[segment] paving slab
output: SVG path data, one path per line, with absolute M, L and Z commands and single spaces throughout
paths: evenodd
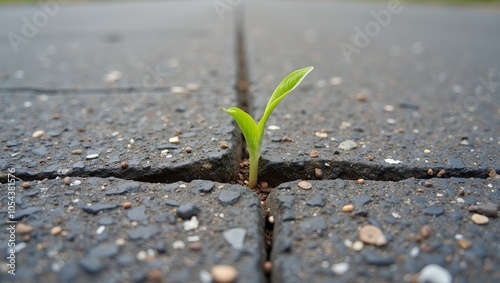
M 384 3 L 374 4 L 289 1 L 253 1 L 246 3 L 246 38 L 253 113 L 259 119 L 272 92 L 281 80 L 292 71 L 311 65 L 316 67 L 295 91 L 282 102 L 268 122 L 269 129 L 264 140 L 260 179 L 275 184 L 288 180 L 316 178 L 315 169 L 321 169 L 323 178 L 399 180 L 411 177 L 430 178 L 444 168 L 444 176 L 486 177 L 491 169 L 499 169 L 500 120 L 498 88 L 500 84 L 500 59 L 494 46 L 500 46 L 498 30 L 492 27 L 500 25 L 499 12 L 477 11 L 412 5 L 401 1 L 399 6 L 390 8 Z M 357 147 L 350 150 L 339 149 L 341 142 L 353 140 Z M 310 154 L 314 149 L 320 156 L 312 159 Z M 428 169 L 433 169 L 433 175 L 428 174 Z
M 0 57 L 0 89 L 31 89 L 39 91 L 56 91 L 118 89 L 162 89 L 194 83 L 202 87 L 213 84 L 222 87 L 234 85 L 235 71 L 233 53 L 234 32 L 231 17 L 227 17 L 221 22 L 211 2 L 202 1 L 181 2 L 177 1 L 148 1 L 121 3 L 75 3 L 71 1 L 50 1 L 48 6 L 43 4 L 14 7 L 4 7 L 0 13 L 0 47 L 3 51 Z
M 235 89 L 236 74 L 234 26 L 229 16 L 222 22 L 210 2 L 196 1 L 188 3 L 170 1 L 166 3 L 155 2 L 90 4 L 61 4 L 51 7 L 55 12 L 47 24 L 39 28 L 26 44 L 21 44 L 17 53 L 10 47 L 9 35 L 23 31 L 23 20 L 47 13 L 47 6 L 40 5 L 4 8 L 1 12 L 0 44 L 5 51 L 0 56 L 0 100 L 2 105 L 0 139 L 3 150 L 0 157 L 0 169 L 4 180 L 7 168 L 14 167 L 20 178 L 33 180 L 68 175 L 109 177 L 114 176 L 129 179 L 168 182 L 210 179 L 224 182 L 237 179 L 241 143 L 231 119 L 222 110 L 222 105 L 235 105 L 237 100 Z
M 6 259 L 9 254 L 7 246 L 10 233 L 0 233 L 1 242 L 6 244 L 2 249 L 2 270 L 0 277 L 2 282 L 156 282 L 212 282 L 211 268 L 216 265 L 230 265 L 238 270 L 240 282 L 263 282 L 262 264 L 265 259 L 263 235 L 263 217 L 258 197 L 245 187 L 198 180 L 187 183 L 156 184 L 112 178 L 72 178 L 29 182 L 29 188 L 24 189 L 21 182 L 0 185 L 3 192 L 1 213 L 3 220 L 18 221 L 14 223 L 2 222 L 2 230 L 14 225 L 16 230 L 15 276 L 8 274 Z M 16 194 L 13 217 L 9 219 L 8 200 L 7 192 L 12 185 Z M 131 207 L 126 209 L 127 201 Z
M 186 181 L 203 178 L 226 182 L 237 178 L 240 149 L 240 138 L 234 126 L 223 111 L 215 111 L 220 108 L 219 99 L 234 99 L 233 92 L 221 89 L 217 94 L 215 88 L 197 90 L 189 94 L 153 93 L 87 94 L 53 94 L 49 95 L 27 92 L 12 94 L 0 93 L 0 99 L 3 109 L 1 115 L 0 138 L 3 148 L 0 154 L 1 177 L 5 180 L 8 168 L 15 168 L 19 177 L 28 180 L 48 178 L 54 178 L 58 176 L 95 176 L 104 177 L 113 176 L 130 179 L 164 182 Z
M 451 178 L 446 180 L 434 178 L 425 180 L 409 179 L 397 182 L 367 181 L 360 185 L 357 181 L 336 180 L 310 181 L 312 188 L 308 190 L 298 181 L 281 184 L 268 196 L 267 203 L 274 221 L 273 246 L 271 256 L 273 263 L 272 282 L 452 282 L 447 280 L 441 281 L 417 281 L 419 276 L 427 276 L 430 268 L 431 279 L 437 280 L 439 272 L 446 278 L 453 277 L 453 282 L 496 282 L 500 279 L 500 257 L 498 207 L 500 200 L 500 179 L 473 179 Z M 365 226 L 376 227 L 381 230 L 386 243 L 379 241 L 374 232 L 368 234 L 374 243 L 383 244 L 379 246 L 366 242 L 361 238 L 360 229 Z M 483 209 L 481 213 L 490 215 L 488 224 L 476 225 L 471 218 L 474 213 L 469 208 L 478 205 Z M 344 212 L 346 205 L 353 205 L 352 211 Z M 485 207 L 486 203 L 495 207 L 491 212 Z M 421 270 L 428 265 L 426 271 Z

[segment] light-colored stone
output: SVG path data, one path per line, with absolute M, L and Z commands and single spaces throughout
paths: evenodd
M 345 273 L 349 270 L 350 266 L 349 263 L 345 262 L 341 262 L 339 263 L 333 264 L 331 268 L 332 272 L 338 275 L 341 275 Z
M 418 278 L 418 282 L 421 283 L 451 283 L 452 281 L 452 277 L 449 271 L 442 267 L 438 265 L 434 264 L 431 264 L 426 266 L 421 270 Z
M 471 218 L 474 223 L 479 225 L 483 225 L 488 223 L 489 222 L 489 218 L 486 216 L 475 213 L 476 214 L 473 214 Z
M 342 211 L 345 212 L 352 212 L 354 210 L 354 206 L 351 204 L 347 205 L 345 205 L 342 207 Z
M 382 246 L 386 244 L 387 244 L 387 240 L 385 236 L 381 230 L 377 227 L 373 225 L 367 225 L 363 227 L 362 227 L 359 232 L 359 236 L 360 240 L 367 244 L 378 246 Z
M 32 135 L 33 138 L 39 138 L 41 137 L 46 133 L 42 130 L 39 130 L 35 131 Z
M 211 269 L 211 273 L 213 280 L 217 283 L 230 283 L 235 282 L 238 276 L 238 271 L 235 267 L 228 265 L 216 265 Z
M 351 140 L 347 140 L 342 142 L 341 142 L 338 147 L 340 149 L 348 151 L 349 150 L 357 148 L 357 143 Z
M 310 190 L 312 188 L 312 184 L 310 182 L 304 181 L 302 181 L 298 183 L 298 185 L 301 189 L 306 190 Z

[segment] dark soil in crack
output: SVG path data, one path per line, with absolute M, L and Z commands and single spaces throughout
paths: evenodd
M 256 193 L 261 201 L 261 205 L 265 219 L 265 247 L 267 255 L 266 261 L 269 261 L 272 248 L 274 223 L 270 219 L 269 210 L 266 203 L 267 196 L 272 192 L 274 188 L 269 186 L 268 182 L 262 181 L 263 182 L 258 182 L 256 187 L 250 190 Z M 233 184 L 239 184 L 243 186 L 247 186 L 248 182 L 249 172 L 249 159 L 243 159 L 239 165 L 239 179 Z M 270 282 L 270 272 L 265 272 L 267 277 L 267 282 Z

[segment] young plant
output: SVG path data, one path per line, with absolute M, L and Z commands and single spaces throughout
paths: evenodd
M 258 125 L 249 114 L 239 108 L 235 107 L 228 109 L 223 109 L 235 119 L 241 130 L 247 143 L 250 159 L 250 173 L 248 186 L 254 189 L 257 183 L 258 171 L 258 165 L 260 157 L 264 133 L 267 121 L 278 104 L 292 91 L 296 88 L 309 72 L 313 71 L 313 67 L 308 67 L 294 71 L 288 75 L 277 87 L 269 100 L 263 115 Z

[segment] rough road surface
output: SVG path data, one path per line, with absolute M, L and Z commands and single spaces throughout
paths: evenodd
M 47 4 L 2 7 L 0 11 L 0 145 L 0 218 L 0 282 L 443 282 L 500 282 L 500 230 L 498 212 L 500 201 L 500 99 L 499 12 L 424 6 L 395 1 L 373 4 L 320 1 L 184 1 L 108 3 L 65 3 L 50 0 Z M 238 183 L 244 146 L 239 130 L 221 107 L 246 106 L 258 120 L 274 88 L 290 71 L 312 65 L 316 68 L 281 105 L 268 122 L 258 180 L 269 184 L 271 193 L 265 201 Z

